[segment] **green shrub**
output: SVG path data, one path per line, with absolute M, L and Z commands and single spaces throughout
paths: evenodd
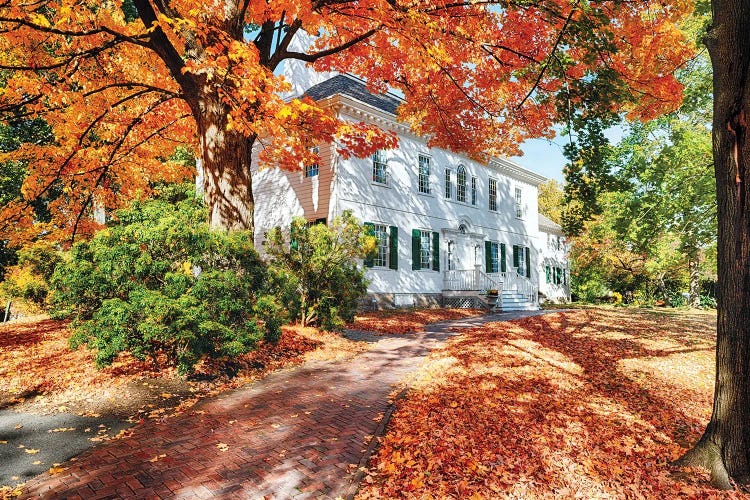
M 329 330 L 336 330 L 353 320 L 358 302 L 366 293 L 367 283 L 358 262 L 374 249 L 374 238 L 366 234 L 361 224 L 347 211 L 339 218 L 333 220 L 330 227 L 322 224 L 311 225 L 301 218 L 294 219 L 287 235 L 278 227 L 267 233 L 265 248 L 271 259 L 270 268 L 271 286 L 275 293 L 288 308 L 291 318 L 306 324 L 314 324 Z
M 184 372 L 190 371 L 202 357 L 232 357 L 247 352 L 262 338 L 278 339 L 280 326 L 268 319 L 270 309 L 265 298 L 259 303 L 266 277 L 266 269 L 253 248 L 251 236 L 245 232 L 212 232 L 204 222 L 205 208 L 187 193 L 180 197 L 169 191 L 170 201 L 161 199 L 134 203 L 131 208 L 117 212 L 117 222 L 94 236 L 91 241 L 76 244 L 70 253 L 70 259 L 58 267 L 52 279 L 54 290 L 53 301 L 60 315 L 74 318 L 75 331 L 70 341 L 73 348 L 85 343 L 96 350 L 96 363 L 100 366 L 110 364 L 120 352 L 129 351 L 138 359 L 152 358 L 156 364 L 160 356 Z
M 264 322 L 266 334 L 266 339 L 271 342 L 277 342 L 281 337 L 281 327 L 284 323 L 286 316 L 283 308 L 275 297 L 268 295 L 258 298 L 253 309 L 257 317 Z
M 699 307 L 705 309 L 715 309 L 717 306 L 717 302 L 715 298 L 711 296 L 701 294 L 699 297 Z

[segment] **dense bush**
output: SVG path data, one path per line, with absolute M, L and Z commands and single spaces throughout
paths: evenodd
M 58 267 L 51 281 L 55 290 L 53 300 L 59 315 L 75 318 L 71 344 L 74 348 L 84 343 L 96 349 L 96 361 L 99 366 L 110 364 L 121 351 L 128 351 L 140 359 L 152 358 L 155 364 L 160 357 L 184 372 L 190 371 L 201 357 L 235 356 L 248 351 L 262 338 L 277 340 L 280 334 L 280 308 L 274 298 L 262 296 L 267 271 L 253 248 L 251 236 L 243 232 L 224 233 L 211 231 L 205 222 L 205 209 L 188 193 L 171 188 L 161 199 L 135 203 L 128 209 L 117 212 L 117 222 L 95 235 L 91 241 L 75 244 L 68 260 Z
M 287 235 L 278 227 L 266 234 L 265 249 L 271 259 L 270 265 L 271 285 L 276 295 L 280 297 L 293 319 L 299 320 L 304 324 L 313 324 L 329 330 L 339 329 L 354 318 L 358 302 L 366 293 L 367 283 L 358 261 L 375 250 L 375 238 L 366 235 L 363 227 L 348 211 L 340 217 L 333 220 L 330 227 L 323 224 L 311 225 L 301 218 L 295 218 Z

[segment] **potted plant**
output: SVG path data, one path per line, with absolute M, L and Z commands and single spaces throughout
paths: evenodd
M 497 304 L 498 300 L 499 294 L 497 289 L 490 289 L 486 290 L 486 299 L 488 304 L 491 308 L 495 308 Z

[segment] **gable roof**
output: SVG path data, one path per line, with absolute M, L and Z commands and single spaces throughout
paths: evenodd
M 539 230 L 545 232 L 552 233 L 556 233 L 563 234 L 562 227 L 547 217 L 540 213 L 539 212 L 538 217 Z
M 346 95 L 390 114 L 395 115 L 398 107 L 402 101 L 394 96 L 386 94 L 376 94 L 369 91 L 364 83 L 349 76 L 340 74 L 313 86 L 308 89 L 304 94 L 316 101 L 339 94 Z

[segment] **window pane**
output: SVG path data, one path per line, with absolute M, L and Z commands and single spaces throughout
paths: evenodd
M 462 202 L 466 202 L 467 180 L 466 170 L 464 166 L 460 165 L 457 170 L 457 183 L 456 200 Z
M 319 172 L 319 164 L 316 162 L 305 166 L 305 177 L 310 177 L 317 176 Z M 312 149 L 313 153 L 317 155 L 320 152 L 317 146 Z
M 373 166 L 373 181 L 377 183 L 386 184 L 387 182 L 387 166 L 384 151 L 379 150 L 372 156 Z
M 472 206 L 477 204 L 477 178 L 472 176 L 471 181 L 471 202 Z
M 451 170 L 446 168 L 445 173 L 445 198 L 448 199 L 452 198 L 452 191 L 451 174 Z
M 418 161 L 418 173 L 419 177 L 418 184 L 419 192 L 429 194 L 430 192 L 430 185 L 429 181 L 430 173 L 430 158 L 425 156 L 420 155 Z
M 490 243 L 490 262 L 491 264 L 490 268 L 490 272 L 495 273 L 499 272 L 499 243 Z
M 520 188 L 516 187 L 515 190 L 515 205 L 516 217 L 518 218 L 522 218 L 523 214 L 522 205 L 522 192 Z
M 493 211 L 497 211 L 497 181 L 494 179 L 489 179 L 489 210 Z
M 420 254 L 421 266 L 420 264 L 421 269 L 431 269 L 432 267 L 431 250 L 432 246 L 431 237 L 431 231 L 421 231 L 421 256 Z
M 374 266 L 383 267 L 387 267 L 388 263 L 389 248 L 388 243 L 388 228 L 384 225 L 374 225 L 374 236 L 378 239 L 377 248 L 377 254 L 373 261 Z

